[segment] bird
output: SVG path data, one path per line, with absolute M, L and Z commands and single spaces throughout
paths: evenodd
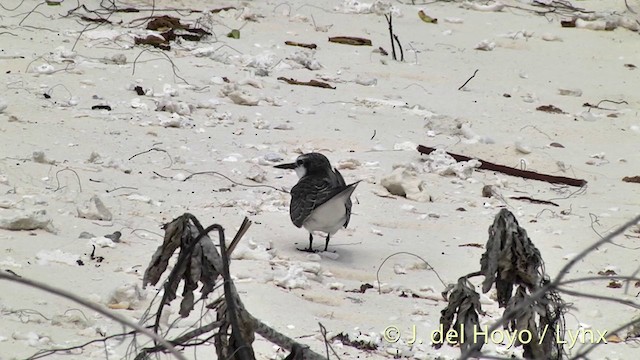
M 313 252 L 313 232 L 318 231 L 326 233 L 325 246 L 324 251 L 327 251 L 330 238 L 342 227 L 346 228 L 350 222 L 352 203 L 350 198 L 360 181 L 347 185 L 341 173 L 331 165 L 327 157 L 320 153 L 313 152 L 299 155 L 295 162 L 277 165 L 273 167 L 280 169 L 291 169 L 295 171 L 299 179 L 296 185 L 291 189 L 290 218 L 294 225 L 299 228 L 304 227 L 309 233 L 309 247 L 305 249 L 297 249 L 302 251 Z

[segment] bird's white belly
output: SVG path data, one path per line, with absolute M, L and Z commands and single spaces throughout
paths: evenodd
M 347 215 L 345 205 L 345 200 L 342 196 L 337 196 L 323 204 L 314 210 L 311 215 L 307 218 L 303 224 L 304 228 L 310 232 L 317 231 L 321 231 L 333 235 L 345 224 Z

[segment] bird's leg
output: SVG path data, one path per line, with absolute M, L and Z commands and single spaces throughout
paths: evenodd
M 312 246 L 313 240 L 313 236 L 311 232 L 309 234 L 309 246 L 307 250 L 311 252 L 313 252 Z
M 326 252 L 328 250 L 328 246 L 330 239 L 330 235 L 331 234 L 327 233 L 326 241 L 325 243 L 325 247 L 324 251 Z
M 313 236 L 312 233 L 309 233 L 309 247 L 305 249 L 296 248 L 300 251 L 311 252 L 315 252 L 312 247 L 313 240 Z

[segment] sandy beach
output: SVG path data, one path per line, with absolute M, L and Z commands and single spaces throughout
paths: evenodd
M 461 355 L 459 346 L 432 347 L 430 338 L 447 303 L 439 294 L 462 276 L 479 270 L 489 229 L 500 209 L 509 209 L 539 251 L 551 280 L 575 255 L 640 214 L 640 155 L 638 14 L 640 2 L 604 1 L 506 1 L 502 3 L 440 2 L 435 3 L 330 1 L 320 2 L 227 1 L 211 3 L 192 0 L 88 2 L 4 0 L 0 6 L 0 70 L 0 270 L 66 290 L 136 323 L 145 315 L 162 285 L 142 287 L 142 276 L 164 235 L 162 226 L 185 213 L 193 214 L 206 226 L 218 222 L 231 239 L 245 217 L 254 222 L 233 253 L 230 271 L 247 312 L 318 353 L 326 353 L 320 323 L 331 337 L 342 333 L 375 345 L 376 350 L 362 350 L 335 340 L 330 343 L 342 359 L 456 359 Z M 564 278 L 603 277 L 566 285 L 566 289 L 596 297 L 560 294 L 571 307 L 565 316 L 567 333 L 590 330 L 607 338 L 588 355 L 593 359 L 636 359 L 640 329 L 613 330 L 638 317 L 640 282 L 610 279 L 606 276 L 634 276 L 639 268 L 640 226 L 636 224 L 576 263 Z M 27 359 L 42 350 L 69 347 L 126 331 L 118 323 L 67 299 L 5 280 L 0 284 L 0 360 Z M 288 192 L 298 181 L 295 172 L 272 168 L 308 152 L 323 152 L 349 183 L 362 180 L 353 194 L 353 213 L 348 227 L 333 235 L 327 252 L 309 254 L 295 249 L 307 245 L 308 233 L 290 223 Z M 586 181 L 584 187 L 550 183 L 477 168 L 480 162 L 454 167 L 441 152 L 425 156 L 416 150 L 418 144 L 521 170 Z M 71 352 L 47 355 L 51 359 L 134 359 L 137 352 L 130 337 L 118 337 Z M 494 290 L 481 294 L 482 277 L 471 279 L 483 305 L 479 323 L 490 326 L 502 316 Z M 216 318 L 200 301 L 190 316 L 173 324 L 175 336 Z M 177 37 L 167 42 L 158 36 L 167 28 L 147 29 L 149 21 L 165 15 L 181 19 Z M 487 356 L 522 358 L 522 348 L 510 346 L 504 341 L 489 341 L 482 349 Z M 257 335 L 253 345 L 257 359 L 283 359 L 288 353 Z M 183 349 L 187 359 L 216 357 L 213 343 Z M 587 338 L 564 346 L 572 356 L 598 340 Z M 370 40 L 370 45 L 341 44 L 327 39 L 342 36 Z M 411 187 L 405 196 L 390 194 L 388 183 Z M 177 320 L 180 291 L 164 321 Z M 392 49 L 387 18 L 390 13 L 396 40 Z M 388 329 L 398 329 L 400 340 L 388 338 Z M 138 349 L 153 342 L 138 335 Z M 150 36 L 157 46 L 138 43 Z M 212 35 L 203 35 L 183 28 L 201 29 Z M 314 246 L 324 245 L 323 236 L 317 235 Z M 295 85 L 293 81 L 310 82 L 318 86 Z M 364 283 L 374 288 L 359 292 Z

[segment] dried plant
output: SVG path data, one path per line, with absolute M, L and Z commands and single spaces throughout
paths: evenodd
M 505 308 L 502 322 L 504 329 L 514 334 L 516 340 L 513 345 L 523 347 L 524 357 L 530 359 L 561 359 L 564 354 L 562 342 L 564 331 L 564 316 L 566 305 L 555 290 L 550 288 L 539 298 L 533 299 L 531 295 L 544 288 L 550 281 L 544 270 L 544 264 L 539 251 L 534 245 L 523 228 L 519 226 L 515 216 L 505 208 L 496 215 L 494 222 L 490 227 L 486 250 L 480 259 L 481 271 L 462 276 L 452 289 L 448 299 L 448 305 L 442 312 L 440 322 L 445 333 L 452 328 L 456 335 L 446 339 L 460 343 L 462 353 L 469 354 L 479 352 L 485 342 L 479 335 L 485 333 L 487 329 L 479 329 L 479 315 L 484 315 L 478 295 L 468 278 L 483 275 L 482 292 L 487 293 L 495 285 L 499 307 Z M 442 339 L 436 339 L 438 347 L 442 345 Z M 518 338 L 518 334 L 526 334 L 526 338 Z

